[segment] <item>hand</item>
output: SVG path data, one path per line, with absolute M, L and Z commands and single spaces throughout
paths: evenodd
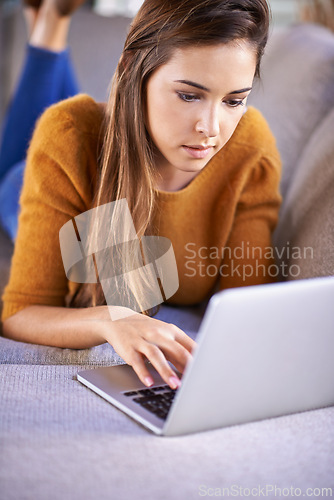
M 118 354 L 123 358 L 126 363 L 132 366 L 139 378 L 147 387 L 153 385 L 153 380 L 145 364 L 145 357 L 149 360 L 163 379 L 173 390 L 180 386 L 180 380 L 167 361 L 168 360 L 172 363 L 179 372 L 182 374 L 186 365 L 192 357 L 191 353 L 196 344 L 192 339 L 176 326 L 144 315 L 135 313 L 128 317 L 114 321 L 108 324 L 107 331 L 105 338 L 113 347 Z

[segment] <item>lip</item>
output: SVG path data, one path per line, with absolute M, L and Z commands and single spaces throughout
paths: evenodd
M 191 156 L 194 158 L 201 159 L 206 157 L 210 152 L 213 147 L 213 146 L 192 145 L 190 146 L 182 145 L 183 149 Z

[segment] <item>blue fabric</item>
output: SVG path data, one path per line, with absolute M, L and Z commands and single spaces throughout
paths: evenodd
M 22 184 L 26 153 L 37 119 L 47 107 L 59 101 L 77 94 L 79 89 L 76 77 L 72 65 L 68 48 L 61 52 L 55 52 L 27 45 L 26 57 L 21 76 L 5 118 L 0 149 L 0 223 L 14 242 L 17 231 L 18 201 Z
M 23 179 L 24 171 L 26 162 L 23 160 L 12 167 L 4 178 L 0 185 L 0 224 L 10 237 L 13 243 L 16 237 L 18 224 L 19 200 Z

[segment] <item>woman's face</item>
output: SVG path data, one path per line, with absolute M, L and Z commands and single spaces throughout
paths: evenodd
M 252 86 L 256 67 L 256 54 L 249 44 L 242 41 L 238 44 L 223 44 L 212 46 L 191 47 L 176 49 L 168 63 L 157 69 L 148 80 L 147 89 L 146 127 L 156 147 L 156 164 L 160 177 L 157 183 L 158 190 L 176 191 L 185 187 L 227 142 L 235 130 L 244 112 L 246 102 Z

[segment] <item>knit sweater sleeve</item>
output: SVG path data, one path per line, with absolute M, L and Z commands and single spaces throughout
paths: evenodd
M 279 189 L 281 165 L 278 153 L 274 149 L 275 155 L 264 155 L 260 154 L 249 174 L 246 180 L 236 207 L 234 220 L 230 234 L 224 250 L 219 285 L 220 289 L 250 285 L 263 284 L 277 281 L 278 270 L 275 264 L 274 251 L 272 244 L 272 234 L 278 220 L 278 216 L 281 200 Z
M 11 266 L 9 281 L 3 295 L 2 321 L 19 311 L 30 305 L 64 306 L 69 287 L 62 261 L 59 240 L 59 230 L 67 221 L 88 209 L 91 201 L 93 170 L 91 155 L 87 149 L 91 143 L 91 135 L 85 129 L 79 130 L 71 113 L 71 104 L 67 113 L 65 104 L 58 104 L 48 109 L 39 120 L 29 148 L 23 186 L 20 198 L 20 210 L 18 230 Z

